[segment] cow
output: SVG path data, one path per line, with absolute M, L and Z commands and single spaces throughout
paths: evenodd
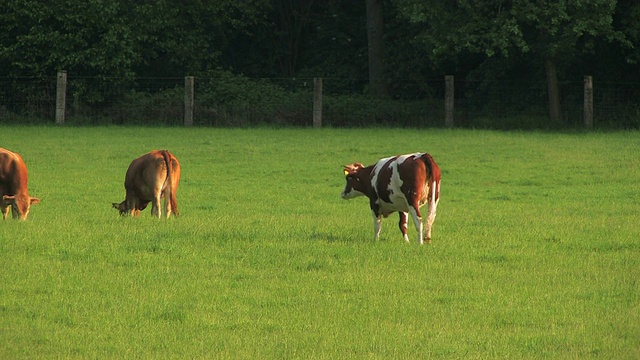
M 124 185 L 126 192 L 125 200 L 120 203 L 113 203 L 112 206 L 119 211 L 122 216 L 128 215 L 135 217 L 140 216 L 140 211 L 145 209 L 150 201 L 152 204 L 152 216 L 161 218 L 161 199 L 165 197 L 164 208 L 165 215 L 168 219 L 172 212 L 178 217 L 178 210 L 176 196 L 180 178 L 180 164 L 177 158 L 167 150 L 154 150 L 132 161 L 126 173 Z
M 419 237 L 419 243 L 430 242 L 432 226 L 436 216 L 436 209 L 439 201 L 440 183 L 440 170 L 432 156 L 426 153 L 415 153 L 384 158 L 372 165 L 366 167 L 359 162 L 344 166 L 344 173 L 346 177 L 346 185 L 341 194 L 342 199 L 349 199 L 361 196 L 368 197 L 374 221 L 374 241 L 378 240 L 380 235 L 382 218 L 388 216 L 394 212 L 399 212 L 399 227 L 405 241 L 410 242 L 407 233 L 407 213 L 411 215 Z M 420 207 L 428 203 L 428 212 L 426 224 L 426 233 L 424 233 Z
M 2 212 L 3 219 L 7 219 L 10 208 L 14 219 L 26 220 L 30 210 L 30 206 L 40 203 L 40 199 L 28 196 L 28 172 L 25 163 L 20 155 L 6 149 L 0 148 L 0 192 L 2 196 L 0 203 L 0 209 Z

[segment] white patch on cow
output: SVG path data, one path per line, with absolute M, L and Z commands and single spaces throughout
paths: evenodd
M 432 190 L 431 188 L 432 196 L 431 203 L 436 203 L 436 194 L 437 190 L 436 183 L 434 180 L 432 183 Z
M 391 179 L 386 189 L 389 194 L 389 198 L 390 202 L 386 202 L 379 198 L 376 203 L 380 206 L 380 212 L 385 216 L 397 211 L 408 212 L 410 207 L 401 191 L 401 186 L 403 185 L 403 181 L 400 177 L 398 167 L 408 159 L 412 157 L 415 158 L 421 156 L 420 153 L 401 155 L 394 159 L 394 157 L 390 157 L 379 160 L 374 167 L 374 174 L 371 180 L 372 187 L 377 190 L 378 176 L 382 168 L 389 162 L 388 168 L 391 170 Z
M 413 158 L 415 160 L 419 159 L 423 154 L 424 153 L 411 153 L 413 154 L 408 154 L 402 155 L 398 157 L 397 164 L 400 165 L 409 158 Z
M 417 232 L 419 237 L 419 242 L 422 246 L 424 237 L 423 236 L 423 225 L 421 217 L 418 216 L 416 209 L 412 208 L 410 208 L 409 212 L 411 216 L 415 226 Z
M 394 162 L 391 167 L 392 169 L 392 173 L 390 182 L 387 188 L 389 194 L 390 204 L 380 200 L 380 206 L 386 208 L 391 212 L 400 211 L 404 212 L 408 212 L 409 208 L 405 195 L 401 192 L 401 187 L 404 183 L 399 174 L 398 168 L 399 162 Z
M 432 198 L 429 205 L 427 221 L 426 228 L 426 239 L 428 242 L 431 238 L 431 232 L 436 215 L 438 202 L 439 202 L 439 198 L 440 180 L 437 184 L 434 180 L 433 185 L 434 187 L 432 193 Z
M 381 159 L 377 162 L 373 169 L 371 173 L 371 183 L 374 187 L 375 190 L 375 185 L 377 182 L 379 173 L 386 163 L 390 161 L 394 157 L 386 157 L 388 158 Z
M 376 215 L 372 210 L 372 214 L 374 223 L 374 241 L 380 240 L 379 239 L 379 238 L 381 231 L 382 219 L 380 216 L 376 216 Z
M 405 222 L 402 224 L 403 232 L 403 240 L 407 243 L 409 243 L 410 242 L 407 231 L 408 227 L 407 222 Z

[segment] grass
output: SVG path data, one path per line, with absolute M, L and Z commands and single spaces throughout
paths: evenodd
M 558 134 L 554 133 L 453 130 L 237 129 L 117 127 L 78 128 L 2 126 L 3 146 L 22 154 L 30 170 L 30 195 L 42 198 L 26 222 L 6 221 L 0 224 L 0 358 L 581 358 L 637 358 L 640 354 L 640 227 L 636 224 L 640 197 L 640 132 Z M 358 161 L 369 164 L 383 156 L 414 151 L 430 151 L 443 171 L 442 194 L 431 245 L 417 246 L 414 227 L 409 226 L 411 245 L 404 244 L 393 216 L 383 222 L 381 241 L 373 242 L 373 228 L 366 200 L 341 201 L 342 164 Z M 120 218 L 110 204 L 124 199 L 123 177 L 130 160 L 154 148 L 169 148 L 181 160 L 183 175 L 178 193 L 180 218 L 157 221 L 146 209 L 140 219 Z

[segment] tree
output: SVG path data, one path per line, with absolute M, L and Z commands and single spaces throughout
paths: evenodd
M 626 62 L 632 64 L 636 64 L 640 63 L 640 4 L 635 0 L 619 0 L 616 9 L 616 13 L 614 16 L 614 26 L 623 33 L 627 41 L 624 45 L 625 48 L 622 53 Z
M 131 3 L 134 19 L 135 29 L 144 36 L 139 48 L 143 53 L 143 64 L 137 71 L 147 76 L 179 76 L 202 73 L 220 66 L 223 53 L 233 46 L 239 34 L 250 34 L 264 19 L 269 0 L 252 0 L 240 1 L 230 0 L 177 2 L 168 0 L 145 0 Z
M 622 34 L 613 30 L 613 15 L 616 4 L 616 0 L 598 0 L 586 2 L 560 1 L 549 1 L 545 0 L 532 3 L 525 1 L 517 1 L 514 10 L 516 20 L 523 28 L 531 30 L 524 33 L 525 39 L 533 53 L 544 60 L 548 87 L 550 119 L 556 123 L 561 122 L 560 103 L 560 97 L 557 73 L 557 66 L 559 62 L 569 62 L 579 55 L 587 53 L 594 47 L 594 43 L 599 40 L 611 41 L 615 39 L 623 40 Z
M 53 0 L 45 3 L 34 1 L 5 0 L 0 17 L 0 62 L 4 75 L 13 76 L 51 76 L 59 69 L 67 69 L 79 75 L 98 75 L 127 77 L 131 75 L 131 67 L 142 60 L 137 49 L 141 38 L 132 25 L 125 8 L 115 1 L 90 0 L 81 2 L 69 0 Z
M 275 31 L 267 32 L 272 35 L 265 41 L 271 47 L 260 54 L 262 61 L 268 59 L 274 64 L 270 67 L 265 64 L 263 72 L 272 68 L 280 68 L 281 58 L 287 58 L 289 53 L 296 53 L 295 69 L 290 73 L 275 74 L 302 78 L 319 77 L 331 78 L 325 91 L 332 93 L 347 93 L 360 92 L 362 88 L 362 80 L 368 78 L 368 66 L 365 6 L 359 2 L 339 0 L 325 0 L 323 1 L 313 1 L 313 6 L 306 12 L 291 11 L 291 16 L 297 17 L 304 14 L 305 19 L 283 19 L 276 21 L 281 16 L 274 17 Z M 293 39 L 289 37 L 289 33 L 279 30 L 294 27 L 281 25 L 280 21 L 288 21 L 294 24 L 299 23 L 303 20 L 303 25 L 299 32 L 300 36 L 294 52 L 288 52 L 289 46 Z M 269 56 L 275 52 L 280 60 L 273 62 Z M 307 3 L 303 1 L 293 5 L 292 10 Z M 277 2 L 288 2 L 283 0 Z
M 179 76 L 217 67 L 220 53 L 228 46 L 236 33 L 247 31 L 263 18 L 268 0 L 235 1 L 231 0 L 178 2 L 166 0 L 144 0 L 133 2 L 122 0 L 54 0 L 48 1 L 4 0 L 0 8 L 0 62 L 4 75 L 27 76 L 50 76 L 60 69 L 65 69 L 76 76 L 120 77 L 129 78 L 142 74 L 154 76 Z M 155 70 L 158 63 L 164 72 L 160 74 Z
M 536 58 L 538 62 L 544 66 L 548 85 L 550 119 L 555 123 L 561 123 L 560 104 L 560 96 L 558 84 L 558 64 L 568 64 L 578 56 L 590 53 L 597 41 L 624 41 L 624 36 L 612 27 L 612 18 L 616 4 L 616 0 L 598 0 L 578 2 L 540 0 L 536 1 L 520 0 L 460 0 L 456 1 L 440 0 L 427 3 L 419 0 L 398 0 L 399 11 L 412 22 L 424 26 L 420 38 L 424 46 L 429 47 L 432 61 L 440 63 L 465 54 L 482 54 L 487 57 L 502 56 L 508 58 L 515 52 L 529 55 Z
M 273 12 L 273 23 L 276 30 L 275 36 L 271 37 L 274 47 L 278 49 L 278 62 L 282 75 L 286 77 L 292 77 L 298 69 L 298 65 L 301 49 L 301 43 L 303 39 L 310 22 L 310 14 L 314 4 L 314 0 L 295 1 L 295 2 L 283 0 L 272 0 Z
M 367 37 L 368 41 L 369 82 L 374 95 L 381 98 L 388 96 L 388 91 L 384 65 L 385 50 L 384 45 L 383 5 L 381 0 L 366 0 Z

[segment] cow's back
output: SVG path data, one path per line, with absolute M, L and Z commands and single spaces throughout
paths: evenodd
M 407 212 L 410 204 L 406 199 L 413 198 L 417 194 L 418 206 L 424 205 L 428 200 L 433 188 L 433 181 L 436 180 L 436 187 L 439 183 L 440 173 L 438 166 L 430 155 L 426 153 L 412 153 L 385 158 L 378 161 L 375 165 L 371 182 L 377 194 L 378 200 L 384 213 L 389 213 L 395 211 Z
M 24 187 L 26 191 L 27 181 L 27 170 L 23 160 L 19 154 L 10 151 L 2 148 L 0 148 L 0 189 L 3 194 L 13 195 L 20 191 Z
M 153 198 L 155 189 L 162 186 L 166 177 L 166 167 L 164 159 L 161 153 L 156 150 L 141 156 L 133 160 L 127 170 L 125 177 L 125 188 L 129 191 L 133 191 L 142 199 L 149 200 Z

